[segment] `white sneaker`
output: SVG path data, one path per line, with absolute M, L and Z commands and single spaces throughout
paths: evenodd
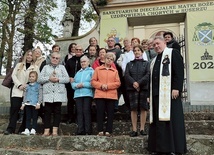
M 30 133 L 29 129 L 26 128 L 24 132 L 21 132 L 22 135 L 30 135 Z
M 36 134 L 36 130 L 32 128 L 30 132 L 30 135 L 35 135 Z

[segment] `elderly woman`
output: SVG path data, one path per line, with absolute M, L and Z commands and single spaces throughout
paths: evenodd
M 54 116 L 53 125 L 52 135 L 54 136 L 58 135 L 58 129 L 61 119 L 61 106 L 62 102 L 66 102 L 67 98 L 66 93 L 66 89 L 64 84 L 69 82 L 69 77 L 66 70 L 64 66 L 59 64 L 60 62 L 60 56 L 59 52 L 53 52 L 51 55 L 51 63 L 47 65 L 44 66 L 38 80 L 39 83 L 43 84 L 43 101 L 45 104 L 44 108 L 45 118 L 44 126 L 45 128 L 43 136 L 49 136 L 50 134 L 51 120 L 51 114 L 53 113 Z
M 37 71 L 35 72 L 39 73 L 39 68 L 35 65 L 33 60 L 32 51 L 30 50 L 28 50 L 25 54 L 22 60 L 22 62 L 18 63 L 15 67 L 12 74 L 12 78 L 14 83 L 14 85 L 12 89 L 11 102 L 10 113 L 10 117 L 8 126 L 5 132 L 3 133 L 6 135 L 10 134 L 15 133 L 16 125 L 16 123 L 18 119 L 18 115 L 20 108 L 22 104 L 24 91 L 27 85 L 29 74 L 32 71 Z
M 91 82 L 92 85 L 95 89 L 95 93 L 94 98 L 96 99 L 97 113 L 97 119 L 98 135 L 101 136 L 105 135 L 109 137 L 112 132 L 113 125 L 114 109 L 114 105 L 116 100 L 118 100 L 117 89 L 120 85 L 120 81 L 118 73 L 118 71 L 112 67 L 112 63 L 114 62 L 116 58 L 115 54 L 110 52 L 105 55 L 105 64 L 100 66 L 96 68 L 93 76 Z M 105 112 L 107 113 L 107 124 L 105 132 L 104 133 L 103 126 L 103 120 Z
M 133 48 L 134 56 L 135 54 L 135 59 L 127 64 L 125 73 L 125 77 L 127 92 L 129 99 L 130 103 L 131 115 L 132 127 L 132 131 L 130 135 L 132 137 L 134 137 L 138 135 L 137 130 L 137 120 L 138 108 L 140 108 L 140 132 L 141 136 L 146 134 L 144 129 L 146 120 L 147 111 L 149 107 L 148 106 L 147 99 L 149 84 L 149 78 L 150 74 L 149 67 L 149 62 L 144 60 L 143 57 L 143 50 L 141 45 L 135 45 Z
M 89 60 L 87 56 L 83 56 L 80 60 L 81 65 L 81 69 L 77 72 L 74 78 L 74 82 L 72 82 L 72 87 L 75 91 L 74 92 L 74 98 L 76 102 L 77 116 L 77 120 L 78 128 L 77 135 L 86 135 L 84 134 L 90 135 L 92 131 L 91 130 L 91 105 L 93 96 L 93 92 L 91 84 L 91 79 L 94 72 L 94 70 L 90 67 L 89 66 Z
M 44 60 L 45 62 L 45 58 L 42 56 L 42 52 L 40 48 L 38 47 L 34 49 L 33 52 L 33 58 L 35 62 L 35 66 L 36 64 L 39 68 L 41 72 L 41 68 L 40 67 L 43 62 Z

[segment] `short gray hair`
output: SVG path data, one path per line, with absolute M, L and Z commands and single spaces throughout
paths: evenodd
M 156 36 L 155 35 L 154 40 L 158 39 L 164 41 L 165 41 L 164 37 L 162 36 Z
M 80 58 L 80 62 L 84 60 L 87 60 L 85 61 L 89 62 L 89 58 L 88 57 L 84 55 L 85 56 L 83 56 Z
M 105 58 L 110 57 L 114 58 L 113 59 L 114 62 L 116 59 L 116 57 L 114 53 L 110 52 L 108 52 L 107 54 L 106 52 Z
M 51 54 L 51 58 L 52 57 L 56 55 L 60 58 L 58 59 L 61 59 L 61 54 L 58 52 L 52 52 Z

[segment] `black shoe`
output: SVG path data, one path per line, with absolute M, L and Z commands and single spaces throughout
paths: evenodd
M 135 131 L 132 131 L 130 134 L 130 137 L 135 137 L 139 134 Z
M 140 135 L 144 136 L 148 134 L 143 130 L 141 130 L 140 133 Z
M 13 134 L 12 133 L 6 130 L 7 131 L 3 131 L 5 132 L 2 134 L 7 135 Z
M 76 136 L 77 135 L 85 135 L 87 134 L 83 131 L 84 132 L 77 132 Z
M 70 119 L 70 120 L 67 121 L 66 124 L 71 124 L 75 122 L 75 121 Z

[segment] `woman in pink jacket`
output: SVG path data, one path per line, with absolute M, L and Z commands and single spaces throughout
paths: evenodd
M 117 89 L 120 85 L 120 81 L 118 73 L 118 71 L 112 67 L 112 63 L 114 62 L 116 58 L 115 54 L 111 53 L 107 53 L 105 56 L 105 63 L 99 67 L 96 68 L 91 81 L 92 86 L 95 88 L 95 92 L 94 97 L 96 99 L 97 113 L 97 121 L 98 135 L 100 136 L 107 135 L 105 136 L 110 136 L 112 132 L 113 125 L 114 109 L 115 100 L 118 100 Z M 103 128 L 103 120 L 105 112 L 107 113 L 107 124 L 105 130 L 105 132 Z

